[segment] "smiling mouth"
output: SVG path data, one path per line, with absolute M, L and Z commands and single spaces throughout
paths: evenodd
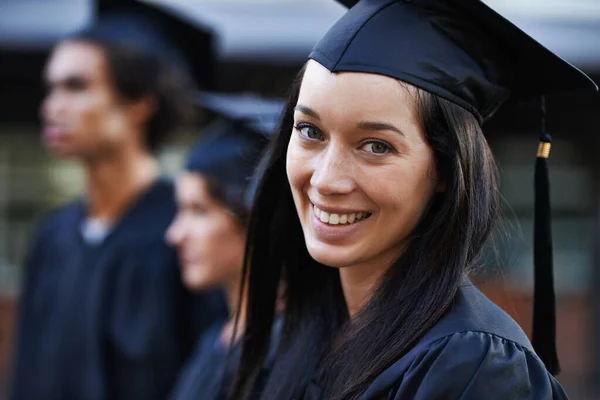
M 313 205 L 313 211 L 316 217 L 322 222 L 329 225 L 350 225 L 364 220 L 370 217 L 372 213 L 365 212 L 346 214 L 342 214 L 328 213 L 319 209 L 317 206 Z

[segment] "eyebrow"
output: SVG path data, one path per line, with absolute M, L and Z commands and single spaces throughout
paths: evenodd
M 362 121 L 357 123 L 357 127 L 362 130 L 373 131 L 383 131 L 387 130 L 399 133 L 400 135 L 405 136 L 403 132 L 392 124 L 390 123 L 378 121 Z M 295 106 L 295 110 L 307 115 L 319 121 L 321 120 L 319 114 L 314 110 L 309 107 L 299 104 Z
M 62 86 L 75 84 L 79 85 L 83 85 L 88 84 L 91 79 L 87 76 L 80 74 L 75 73 L 62 77 L 58 79 L 52 79 L 47 75 L 43 75 L 42 79 L 45 84 L 49 86 L 56 85 L 62 85 Z
M 293 110 L 298 111 L 311 117 L 319 121 L 321 120 L 317 112 L 312 109 L 309 107 L 298 104 Z
M 405 137 L 404 133 L 392 124 L 391 123 L 376 121 L 362 121 L 357 124 L 358 129 L 373 131 L 383 131 L 387 130 L 396 132 Z

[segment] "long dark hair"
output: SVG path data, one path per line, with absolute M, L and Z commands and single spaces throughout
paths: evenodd
M 353 319 L 349 319 L 337 269 L 318 264 L 308 253 L 286 174 L 286 153 L 293 126 L 293 110 L 297 102 L 302 76 L 302 72 L 291 91 L 278 133 L 271 144 L 269 162 L 259 186 L 249 225 L 246 253 L 245 277 L 248 287 L 248 309 L 242 354 L 232 395 L 236 399 L 245 397 L 258 387 L 263 390 L 263 398 L 284 399 L 299 398 L 312 379 L 325 390 L 327 399 L 355 399 L 364 391 L 377 375 L 410 350 L 416 343 L 448 310 L 466 272 L 475 266 L 500 211 L 500 199 L 497 181 L 497 168 L 477 120 L 469 112 L 441 98 L 419 90 L 415 94 L 415 102 L 426 139 L 434 154 L 438 178 L 446 185 L 446 191 L 435 195 L 425 214 L 413 232 L 407 249 L 389 269 L 371 299 Z M 268 380 L 261 384 L 259 372 L 269 348 L 277 286 L 282 276 L 286 286 L 286 313 L 278 353 Z

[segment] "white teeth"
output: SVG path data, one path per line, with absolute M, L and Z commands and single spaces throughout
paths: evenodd
M 363 213 L 341 214 L 330 214 L 326 212 L 321 210 L 315 206 L 313 206 L 313 211 L 315 215 L 319 220 L 323 222 L 331 225 L 346 224 L 350 224 L 361 221 L 367 218 L 372 214 L 368 213 Z
M 319 209 L 315 206 L 314 207 L 314 212 L 318 219 L 319 217 L 320 219 L 321 210 Z

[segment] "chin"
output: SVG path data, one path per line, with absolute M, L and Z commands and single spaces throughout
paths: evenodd
M 182 279 L 184 284 L 189 290 L 194 291 L 201 291 L 209 289 L 215 286 L 215 284 L 212 279 L 208 276 L 192 269 L 188 268 L 183 271 L 182 275 Z
M 347 246 L 332 246 L 321 242 L 307 244 L 308 251 L 311 257 L 321 264 L 334 268 L 342 268 L 357 264 L 359 259 L 353 251 L 349 250 Z

